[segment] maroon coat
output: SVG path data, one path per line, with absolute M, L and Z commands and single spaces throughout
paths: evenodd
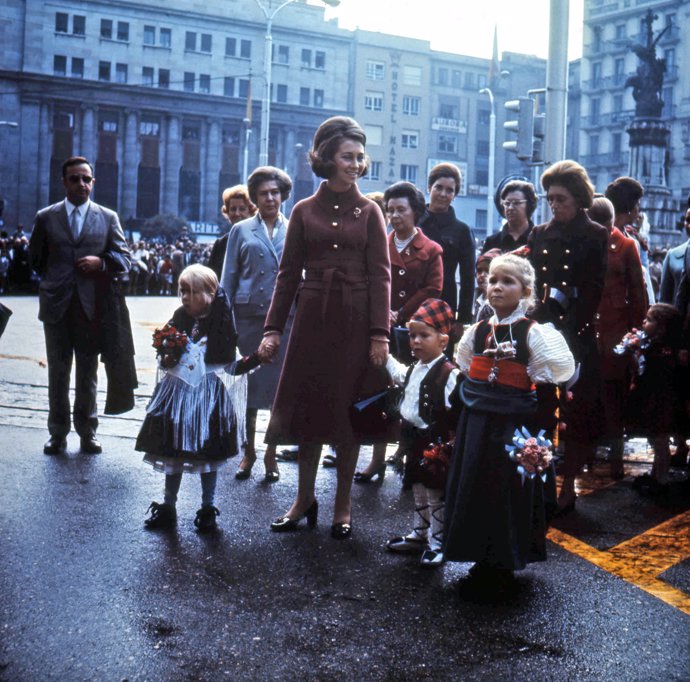
M 640 328 L 647 309 L 646 293 L 641 263 L 634 240 L 626 236 L 614 226 L 608 237 L 608 261 L 602 296 L 598 309 L 596 328 L 602 375 L 603 380 L 621 380 L 625 378 L 627 359 L 613 353 L 613 348 L 620 342 L 624 335 L 634 327 Z
M 356 443 L 348 413 L 349 406 L 358 398 L 370 368 L 369 351 L 371 335 L 389 335 L 390 262 L 382 213 L 375 203 L 362 196 L 356 185 L 343 194 L 333 193 L 324 181 L 313 196 L 296 204 L 291 214 L 272 301 L 265 323 L 266 330 L 283 330 L 296 295 L 297 305 L 284 363 L 266 435 L 267 443 L 325 443 L 350 445 Z
M 395 231 L 388 234 L 388 246 L 391 263 L 391 310 L 398 313 L 397 325 L 402 327 L 416 311 L 421 303 L 428 298 L 440 298 L 443 285 L 443 274 L 442 249 L 440 245 L 426 237 L 419 227 L 413 241 L 399 254 L 394 241 Z

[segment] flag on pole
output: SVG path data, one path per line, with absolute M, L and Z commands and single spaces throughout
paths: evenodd
M 497 25 L 495 24 L 494 28 L 493 45 L 492 58 L 489 66 L 488 79 L 489 86 L 493 88 L 495 82 L 499 75 L 500 66 L 498 53 L 497 32 Z
M 250 127 L 252 123 L 252 103 L 251 80 L 251 75 L 250 75 L 248 84 L 247 95 L 247 102 L 245 115 L 245 119 L 249 122 L 248 125 Z

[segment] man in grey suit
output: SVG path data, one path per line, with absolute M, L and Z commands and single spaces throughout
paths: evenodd
M 43 322 L 48 364 L 49 406 L 48 425 L 50 436 L 44 447 L 44 454 L 62 454 L 66 448 L 66 437 L 70 430 L 69 382 L 73 356 L 76 364 L 76 380 L 73 419 L 75 429 L 80 436 L 82 453 L 98 454 L 103 450 L 95 437 L 98 424 L 96 398 L 101 319 L 99 311 L 102 295 L 101 284 L 115 274 L 128 272 L 130 265 L 130 254 L 116 213 L 89 200 L 94 181 L 93 168 L 85 157 L 71 157 L 62 164 L 62 181 L 66 191 L 66 199 L 39 211 L 36 216 L 30 241 L 31 264 L 41 278 L 39 289 L 39 319 Z

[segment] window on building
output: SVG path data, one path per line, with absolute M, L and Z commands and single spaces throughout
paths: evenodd
M 598 134 L 593 134 L 589 136 L 588 144 L 589 146 L 589 155 L 597 155 L 599 152 L 599 141 L 600 139 Z
M 371 181 L 381 181 L 382 163 L 379 161 L 371 161 L 368 168 L 367 179 Z
M 464 79 L 464 89 L 476 89 L 475 80 L 475 74 L 472 72 L 465 72 Z
M 477 140 L 476 145 L 476 152 L 477 156 L 488 157 L 489 155 L 490 148 L 488 140 Z
M 247 79 L 239 79 L 239 97 L 243 99 L 247 99 L 249 95 L 250 81 Z
M 161 47 L 170 48 L 171 46 L 171 28 L 161 28 L 159 32 L 159 43 Z
M 673 118 L 673 87 L 664 87 L 662 91 L 662 98 L 663 102 L 662 117 L 665 118 Z
M 311 93 L 310 88 L 300 87 L 300 97 L 299 101 L 300 105 L 305 106 L 309 106 L 311 101 Z
M 622 85 L 625 79 L 625 59 L 621 57 L 615 59 L 614 64 L 614 80 L 616 85 Z
M 372 111 L 383 111 L 383 92 L 365 91 L 364 106 L 365 110 Z
M 117 41 L 128 42 L 129 40 L 129 22 L 118 21 L 117 26 Z
M 185 51 L 196 51 L 197 36 L 196 32 L 190 31 L 186 31 L 185 36 Z
M 237 42 L 234 37 L 226 37 L 225 44 L 225 56 L 235 57 L 236 52 L 236 48 Z
M 158 87 L 161 88 L 166 88 L 166 89 L 170 87 L 170 69 L 159 69 L 158 74 Z
M 408 149 L 417 149 L 419 145 L 419 132 L 411 130 L 403 130 L 401 136 L 401 147 Z
M 313 96 L 314 108 L 324 108 L 324 91 L 321 89 L 314 89 Z
M 367 146 L 378 146 L 382 145 L 383 137 L 383 126 L 366 125 Z
M 451 83 L 453 88 L 457 89 L 461 88 L 462 84 L 462 72 L 458 70 L 453 70 Z
M 366 63 L 366 78 L 372 80 L 383 80 L 385 75 L 385 63 L 380 61 L 368 60 Z
M 592 124 L 598 124 L 600 117 L 601 102 L 600 98 L 591 98 L 590 103 L 590 119 Z
M 141 121 L 139 127 L 139 134 L 143 136 L 159 136 L 160 132 L 160 122 L 155 119 L 151 119 L 144 117 Z
M 190 92 L 194 92 L 195 86 L 195 74 L 192 72 L 184 72 L 183 79 L 183 90 Z
M 626 35 L 626 26 L 623 22 L 622 24 L 617 24 L 615 27 L 615 38 L 619 40 L 625 39 Z
M 224 96 L 229 97 L 234 97 L 235 87 L 235 79 L 232 77 L 224 77 Z
M 285 45 L 277 45 L 277 52 L 274 47 L 273 61 L 279 64 L 289 64 L 289 46 Z
M 206 74 L 199 74 L 199 93 L 210 94 L 211 90 L 210 75 Z
M 436 83 L 443 86 L 448 85 L 448 80 L 449 76 L 448 73 L 448 69 L 444 67 L 438 67 L 436 73 Z
M 206 53 L 212 53 L 212 34 L 201 34 L 200 39 L 200 51 Z
M 447 102 L 439 102 L 439 116 L 440 118 L 456 120 L 458 117 L 458 105 Z
M 279 103 L 287 103 L 287 94 L 288 92 L 286 84 L 277 84 L 276 89 L 276 101 Z
M 611 140 L 611 150 L 614 155 L 620 155 L 622 150 L 622 134 L 619 132 L 613 132 Z
M 72 33 L 75 35 L 85 35 L 85 29 L 86 17 L 83 15 L 74 15 L 72 21 Z
M 69 15 L 66 13 L 56 12 L 55 17 L 55 32 L 64 33 L 68 33 L 68 29 Z
M 117 62 L 115 72 L 115 79 L 117 83 L 122 84 L 126 84 L 128 81 L 128 64 L 118 63 Z
M 414 165 L 405 164 L 401 164 L 400 169 L 400 176 L 401 180 L 416 184 L 418 177 L 418 166 Z
M 304 48 L 301 51 L 301 63 L 302 67 L 312 67 L 312 50 Z
M 592 83 L 593 87 L 598 87 L 601 85 L 602 73 L 602 62 L 592 62 Z
M 100 37 L 104 39 L 112 39 L 113 31 L 113 24 L 112 20 L 108 19 L 101 19 L 100 28 Z
M 447 153 L 456 154 L 457 152 L 457 136 L 450 134 L 439 134 L 438 141 L 438 151 Z
M 477 122 L 479 126 L 490 126 L 490 110 L 480 107 L 477 112 Z
M 240 43 L 240 58 L 251 59 L 251 41 L 242 39 Z
M 54 55 L 54 62 L 53 67 L 54 75 L 59 76 L 66 76 L 67 62 L 67 57 L 60 55 Z
M 111 79 L 111 62 L 107 61 L 99 61 L 98 78 L 100 81 L 104 81 L 109 82 Z
M 84 78 L 84 58 L 73 57 L 71 67 L 71 76 L 74 78 Z
M 154 86 L 154 67 L 142 67 L 142 85 L 150 87 Z
M 422 68 L 415 66 L 404 65 L 402 69 L 403 83 L 407 85 L 416 86 L 422 86 Z
M 664 60 L 665 58 L 667 68 L 670 68 L 674 66 L 676 61 L 676 53 L 674 47 L 669 49 L 664 50 Z
M 475 220 L 474 225 L 479 229 L 487 227 L 487 213 L 486 209 L 475 209 Z M 485 183 L 480 181 L 479 177 L 477 177 L 477 184 L 481 185 L 486 186 L 488 182 L 488 174 L 485 170 L 484 172 L 487 176 Z
M 674 13 L 666 13 L 664 19 L 665 26 L 671 27 L 676 25 L 676 14 Z
M 603 30 L 601 26 L 593 26 L 592 29 L 592 51 L 596 53 L 601 51 L 602 43 L 602 36 Z
M 315 51 L 314 56 L 314 68 L 324 70 L 326 65 L 326 53 L 323 51 Z
M 618 114 L 622 113 L 623 107 L 623 95 L 619 94 L 613 96 L 613 113 Z
M 404 115 L 418 116 L 420 115 L 421 103 L 421 99 L 420 97 L 404 95 L 403 98 L 402 109 Z
M 487 86 L 487 79 L 486 74 L 478 74 L 477 77 L 477 89 L 481 89 Z
M 155 45 L 156 31 L 155 27 L 150 25 L 145 25 L 143 31 L 143 41 L 144 45 Z
M 118 133 L 118 124 L 116 114 L 104 114 L 100 121 L 99 128 L 100 132 L 113 133 Z M 113 118 L 108 117 L 112 116 Z

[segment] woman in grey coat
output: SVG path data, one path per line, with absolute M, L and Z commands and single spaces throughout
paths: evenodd
M 262 339 L 266 314 L 270 305 L 287 229 L 287 221 L 280 211 L 281 205 L 289 196 L 292 186 L 289 176 L 278 168 L 266 166 L 255 169 L 247 181 L 249 197 L 259 210 L 255 216 L 236 223 L 230 233 L 220 282 L 228 297 L 233 310 L 238 336 L 238 349 L 243 356 L 255 351 Z M 282 366 L 285 347 L 272 363 L 249 375 L 249 387 L 246 430 L 247 438 L 244 455 L 236 475 L 237 479 L 248 479 L 256 459 L 255 438 L 257 413 L 259 409 L 271 409 Z M 279 479 L 275 445 L 268 445 L 264 457 L 266 481 L 273 482 Z

